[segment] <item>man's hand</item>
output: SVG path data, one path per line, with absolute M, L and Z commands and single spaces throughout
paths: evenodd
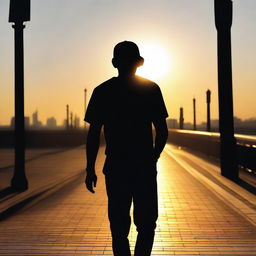
M 100 123 L 95 122 L 91 124 L 90 125 L 87 137 L 86 146 L 86 153 L 87 163 L 85 183 L 87 188 L 91 193 L 95 193 L 95 192 L 92 187 L 96 187 L 97 179 L 97 177 L 95 173 L 95 168 L 94 168 L 97 155 L 99 147 L 100 141 L 100 135 L 102 124 Z
M 157 163 L 160 156 L 160 154 L 156 152 L 156 150 L 153 151 L 152 159 L 154 163 Z
M 97 175 L 96 177 L 95 171 L 88 171 L 87 169 L 87 172 L 85 180 L 86 187 L 91 193 L 95 193 L 95 190 L 94 192 L 93 187 L 96 187 L 97 179 Z

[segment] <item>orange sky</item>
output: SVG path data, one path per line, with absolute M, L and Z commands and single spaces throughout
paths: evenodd
M 47 117 L 55 116 L 60 125 L 65 117 L 65 107 L 68 103 L 72 111 L 82 119 L 84 113 L 83 90 L 87 87 L 89 97 L 94 87 L 105 80 L 116 75 L 116 71 L 111 65 L 112 51 L 115 44 L 124 40 L 130 40 L 136 42 L 140 48 L 142 57 L 147 45 L 155 45 L 169 57 L 168 72 L 155 80 L 161 88 L 171 118 L 178 119 L 180 106 L 184 107 L 185 122 L 192 122 L 192 100 L 194 96 L 197 100 L 197 122 L 206 121 L 206 104 L 205 93 L 208 88 L 212 91 L 212 119 L 218 119 L 218 108 L 216 40 L 216 33 L 213 16 L 213 0 L 192 0 L 126 1 L 86 1 L 78 0 L 72 1 L 62 0 L 32 1 L 31 19 L 25 30 L 25 111 L 27 116 L 31 116 L 36 109 L 39 111 L 39 117 L 44 123 Z M 255 71 L 256 56 L 255 49 L 256 37 L 255 33 L 251 33 L 255 27 L 256 15 L 252 10 L 256 8 L 255 0 L 245 0 L 243 1 L 234 1 L 234 21 L 232 33 L 233 55 L 234 109 L 235 115 L 243 119 L 256 117 L 255 93 L 256 76 Z M 1 46 L 0 75 L 1 79 L 0 94 L 0 125 L 9 124 L 14 109 L 13 80 L 13 31 L 8 21 L 8 0 L 0 2 L 0 12 L 1 20 L 0 29 L 2 36 L 0 40 Z M 154 56 L 146 53 L 145 64 L 154 62 Z M 156 70 L 160 68 L 162 63 L 155 63 Z

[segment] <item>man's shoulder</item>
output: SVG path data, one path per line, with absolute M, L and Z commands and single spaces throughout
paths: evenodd
M 160 92 L 160 88 L 158 84 L 156 83 L 155 82 L 143 77 L 137 76 L 137 79 L 138 83 L 144 90 L 150 92 L 148 93 L 153 93 L 153 94 L 158 92 L 159 90 Z
M 103 93 L 107 90 L 114 84 L 115 78 L 116 77 L 113 77 L 109 79 L 100 84 L 94 88 L 94 91 L 98 93 Z
M 109 79 L 100 84 L 94 88 L 94 93 L 98 95 L 105 95 L 108 93 L 113 93 L 113 89 L 114 91 L 117 89 L 116 85 L 120 83 L 122 83 L 125 81 L 120 80 L 116 77 L 113 77 Z M 156 93 L 161 90 L 157 83 L 154 82 L 146 78 L 138 76 L 137 75 L 135 80 L 136 81 L 134 81 L 137 88 L 141 88 L 146 94 L 146 92 L 152 94 Z
M 151 88 L 158 87 L 159 87 L 156 83 L 146 78 L 140 76 L 136 76 L 138 83 L 139 83 L 146 86 L 150 86 Z

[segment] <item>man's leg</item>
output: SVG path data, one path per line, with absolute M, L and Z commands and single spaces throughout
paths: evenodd
M 106 185 L 108 197 L 108 214 L 112 236 L 112 242 L 113 252 L 115 256 L 131 256 L 128 237 L 131 222 L 130 215 L 130 209 L 132 200 L 132 196 L 130 191 L 129 182 L 121 176 L 117 177 L 112 175 L 106 175 Z
M 150 256 L 153 244 L 155 232 L 157 217 L 158 219 L 158 212 L 157 189 L 156 172 L 150 173 L 144 176 L 140 175 L 137 177 L 135 189 L 133 196 L 134 204 L 134 221 L 138 232 L 134 256 Z

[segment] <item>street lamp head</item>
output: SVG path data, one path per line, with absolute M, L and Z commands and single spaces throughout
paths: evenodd
M 207 98 L 206 96 L 207 100 L 206 99 L 207 103 L 210 103 L 211 99 L 211 91 L 208 89 L 206 93 Z
M 10 7 L 9 18 L 9 22 L 14 23 L 21 23 L 26 21 L 30 21 L 30 0 L 10 0 Z
M 217 30 L 225 30 L 230 29 L 232 25 L 233 9 L 233 2 L 230 0 L 216 0 L 214 1 L 215 13 L 215 23 Z

